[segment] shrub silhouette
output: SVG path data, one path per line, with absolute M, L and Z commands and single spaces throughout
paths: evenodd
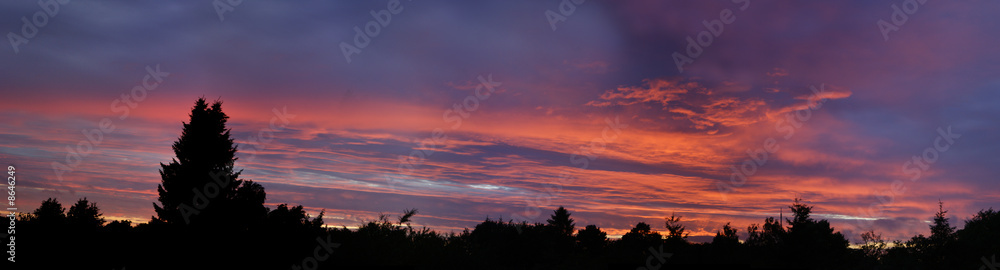
M 729 222 L 727 222 L 722 229 L 722 230 L 717 232 L 711 243 L 713 246 L 717 246 L 734 247 L 740 244 L 739 240 L 739 236 L 737 234 L 737 229 L 731 227 Z
M 91 203 L 86 198 L 82 198 L 77 203 L 70 207 L 66 215 L 66 218 L 70 226 L 87 231 L 95 231 L 105 224 L 105 220 L 102 216 L 102 214 L 96 203 Z
M 600 230 L 600 228 L 595 225 L 587 225 L 584 229 L 580 230 L 577 234 L 577 238 L 580 245 L 584 250 L 593 253 L 601 253 L 605 247 L 607 240 L 607 233 Z
M 61 205 L 56 198 L 50 198 L 44 201 L 43 201 L 40 207 L 33 211 L 32 216 L 28 219 L 31 221 L 37 226 L 45 228 L 50 227 L 58 227 L 65 224 L 67 218 L 65 212 L 66 209 Z

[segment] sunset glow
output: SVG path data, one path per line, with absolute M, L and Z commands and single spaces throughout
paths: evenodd
M 174 158 L 171 145 L 178 137 L 196 99 L 221 100 L 239 150 L 236 168 L 266 188 L 269 208 L 281 203 L 300 204 L 313 216 L 324 210 L 326 226 L 352 228 L 383 213 L 394 215 L 408 208 L 420 209 L 412 225 L 457 233 L 490 217 L 542 223 L 560 205 L 572 211 L 578 228 L 595 223 L 612 237 L 622 235 L 640 221 L 663 231 L 664 218 L 674 213 L 682 217 L 694 241 L 708 241 L 728 221 L 745 237 L 747 225 L 784 214 L 795 197 L 815 206 L 814 216 L 827 220 L 853 243 L 870 228 L 894 240 L 925 233 L 941 200 L 955 226 L 981 209 L 1000 206 L 997 188 L 1000 110 L 1000 56 L 995 1 L 930 1 L 886 39 L 876 22 L 891 16 L 890 2 L 738 1 L 585 1 L 563 20 L 550 23 L 545 11 L 558 11 L 560 1 L 439 2 L 402 0 L 401 9 L 348 63 L 341 42 L 355 46 L 356 28 L 375 20 L 370 13 L 387 8 L 384 1 L 315 3 L 246 1 L 220 17 L 209 1 L 176 3 L 71 2 L 60 9 L 27 43 L 1 46 L 0 61 L 0 162 L 18 168 L 18 201 L 26 212 L 52 196 L 68 203 L 84 197 L 98 204 L 107 219 L 146 222 L 153 216 L 160 165 Z M 674 54 L 688 55 L 690 44 L 725 9 L 735 18 L 680 71 Z M 0 30 L 21 34 L 22 18 L 42 9 L 32 1 L 3 4 Z

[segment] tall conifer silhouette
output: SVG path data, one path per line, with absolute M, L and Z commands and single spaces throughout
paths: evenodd
M 194 227 L 226 227 L 230 229 L 243 228 L 257 224 L 266 216 L 267 210 L 263 205 L 266 196 L 263 187 L 249 180 L 239 180 L 241 171 L 234 171 L 235 155 L 237 148 L 225 124 L 229 117 L 221 110 L 222 101 L 216 101 L 209 107 L 204 98 L 199 98 L 192 109 L 189 123 L 184 123 L 181 135 L 173 145 L 175 157 L 169 164 L 160 164 L 161 183 L 157 188 L 160 205 L 153 203 L 157 216 L 154 220 L 171 224 L 182 224 Z

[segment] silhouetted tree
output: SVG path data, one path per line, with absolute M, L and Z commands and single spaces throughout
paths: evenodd
M 308 254 L 313 251 L 312 247 L 318 244 L 317 237 L 326 241 L 326 231 L 323 227 L 323 218 L 325 211 L 321 211 L 315 218 L 311 218 L 305 211 L 303 206 L 290 207 L 286 204 L 279 204 L 276 208 L 268 212 L 263 224 L 263 229 L 255 232 L 258 238 L 264 240 L 260 245 L 265 246 L 284 247 L 281 252 L 267 254 L 271 261 L 284 268 L 289 264 L 297 264 L 302 262 L 301 254 Z M 254 239 L 254 242 L 261 242 L 257 239 Z
M 737 234 L 737 229 L 733 228 L 728 221 L 719 232 L 718 230 L 716 234 L 713 238 L 708 250 L 712 252 L 708 254 L 712 257 L 719 258 L 714 260 L 715 262 L 729 264 L 734 264 L 747 263 L 748 260 L 745 252 L 747 249 L 739 241 L 739 237 Z
M 810 217 L 813 207 L 803 203 L 797 197 L 790 208 L 793 214 L 793 219 L 786 219 L 790 225 L 785 236 L 784 244 L 788 245 L 787 249 L 792 255 L 793 263 L 800 267 L 806 267 L 812 265 L 835 265 L 842 262 L 843 257 L 847 255 L 849 241 L 839 232 L 835 232 L 827 220 L 816 221 Z
M 981 210 L 970 219 L 965 221 L 965 227 L 956 233 L 958 239 L 970 249 L 970 253 L 981 254 L 996 254 L 1000 255 L 1000 212 L 994 210 L 991 208 L 987 210 Z
M 721 246 L 730 247 L 739 245 L 739 237 L 736 229 L 731 227 L 728 221 L 724 226 L 721 231 L 717 231 L 717 233 L 712 241 L 712 246 Z
M 939 211 L 935 213 L 933 223 L 930 227 L 931 233 L 930 240 L 932 244 L 941 247 L 946 246 L 955 240 L 955 227 L 950 226 L 950 223 L 946 216 L 947 211 L 943 209 L 943 202 L 939 201 Z
M 781 244 L 785 236 L 786 232 L 785 230 L 776 219 L 772 217 L 765 218 L 765 223 L 761 226 L 754 224 L 749 225 L 747 229 L 748 231 L 748 237 L 746 241 L 747 246 L 762 247 L 773 248 Z
M 936 212 L 931 225 L 929 225 L 931 233 L 930 237 L 926 237 L 922 234 L 912 238 L 907 243 L 913 253 L 921 263 L 932 268 L 949 268 L 960 263 L 950 256 L 956 254 L 956 250 L 954 250 L 954 243 L 956 239 L 955 228 L 951 226 L 946 216 L 947 211 L 943 209 L 943 202 L 939 201 L 939 210 Z
M 79 200 L 76 204 L 70 207 L 66 215 L 69 224 L 74 227 L 82 229 L 95 230 L 101 227 L 106 222 L 96 203 L 91 203 L 85 198 Z
M 306 213 L 301 205 L 289 208 L 287 204 L 280 204 L 275 209 L 268 212 L 266 222 L 268 228 L 272 229 L 288 231 L 319 230 L 322 229 L 324 212 L 321 212 L 316 218 L 310 219 L 309 215 Z
M 412 217 L 416 215 L 419 211 L 416 209 L 406 209 L 402 215 L 398 216 L 398 224 L 403 225 L 401 224 L 406 224 L 407 227 L 411 227 L 410 224 Z
M 112 233 L 123 234 L 129 232 L 132 228 L 132 222 L 129 220 L 113 220 L 103 227 Z
M 886 250 L 887 244 L 883 238 L 881 234 L 876 234 L 872 229 L 861 234 L 862 242 L 860 243 L 863 256 L 870 260 L 877 261 L 886 254 Z
M 225 127 L 229 117 L 222 111 L 221 101 L 216 101 L 210 108 L 204 99 L 200 97 L 195 103 L 190 115 L 190 122 L 184 123 L 181 135 L 173 145 L 173 149 L 176 156 L 169 164 L 160 164 L 161 183 L 157 188 L 160 205 L 154 204 L 156 214 L 155 221 L 170 224 L 185 224 L 193 226 L 203 226 L 207 225 L 230 230 L 252 226 L 262 220 L 267 213 L 263 205 L 266 196 L 263 187 L 248 180 L 238 180 L 241 171 L 234 171 L 235 155 L 237 148 L 230 136 L 230 130 Z
M 20 215 L 21 219 L 17 225 L 17 233 L 18 239 L 30 239 L 30 241 L 21 241 L 17 242 L 18 259 L 25 262 L 30 262 L 34 268 L 47 269 L 63 269 L 68 262 L 79 263 L 98 257 L 102 251 L 107 251 L 108 242 L 114 242 L 119 238 L 103 237 L 101 227 L 104 222 L 103 215 L 94 203 L 89 202 L 86 198 L 81 199 L 67 211 L 56 198 L 48 198 L 36 209 L 30 214 Z M 91 268 L 86 266 L 77 268 Z
M 588 225 L 583 229 L 578 231 L 577 235 L 577 239 L 582 247 L 586 250 L 593 252 L 597 252 L 601 251 L 604 247 L 607 241 L 607 234 L 595 225 Z
M 61 226 L 65 224 L 66 220 L 65 210 L 56 198 L 50 198 L 44 201 L 43 201 L 39 208 L 33 211 L 32 221 L 36 222 L 39 226 L 46 227 L 50 227 Z
M 677 216 L 673 214 L 669 217 L 665 218 L 665 226 L 668 232 L 666 239 L 669 241 L 680 242 L 684 242 L 684 239 L 688 237 L 688 233 L 685 232 L 686 228 L 684 225 L 680 224 L 681 216 Z
M 573 234 L 575 225 L 574 220 L 569 216 L 571 215 L 564 207 L 560 206 L 558 209 L 554 210 L 554 212 L 547 221 L 548 225 L 554 228 L 560 235 L 569 236 Z
M 547 248 L 552 243 L 544 243 L 544 239 L 550 239 L 551 227 L 540 223 L 528 224 L 526 222 L 516 223 L 512 221 L 494 220 L 487 219 L 478 225 L 466 237 L 473 260 L 482 262 L 484 266 L 506 268 L 525 268 L 540 262 L 551 261 L 546 259 L 552 251 Z M 508 258 L 520 258 L 512 261 Z
M 653 231 L 650 225 L 643 222 L 639 222 L 627 233 L 622 236 L 621 241 L 628 245 L 639 245 L 636 247 L 644 249 L 647 246 L 662 243 L 663 236 L 659 232 Z
M 966 220 L 964 228 L 956 232 L 956 248 L 958 251 L 951 254 L 960 256 L 957 261 L 967 263 L 955 268 L 961 267 L 967 269 L 979 269 L 986 264 L 982 260 L 987 260 L 992 264 L 993 256 L 1000 256 L 1000 212 L 994 210 L 991 208 L 987 210 L 981 210 L 970 219 Z M 988 266 L 984 269 L 991 269 Z

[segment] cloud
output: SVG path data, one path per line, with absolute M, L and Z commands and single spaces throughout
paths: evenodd
M 771 78 L 775 79 L 788 76 L 789 75 L 788 71 L 780 68 L 774 68 L 773 70 L 766 73 L 767 76 Z
M 601 107 L 614 105 L 627 106 L 639 104 L 653 106 L 672 114 L 672 118 L 687 121 L 697 130 L 715 129 L 750 125 L 761 121 L 767 109 L 767 104 L 759 98 L 742 98 L 737 96 L 729 95 L 728 91 L 724 92 L 711 89 L 696 81 L 677 78 L 644 79 L 643 84 L 636 86 L 624 86 L 604 92 L 599 99 L 585 104 L 590 106 Z M 733 83 L 724 82 L 720 85 L 726 88 L 732 88 Z
M 601 101 L 590 101 L 586 105 L 601 107 L 615 105 L 631 105 L 641 103 L 659 103 L 663 106 L 667 106 L 670 102 L 679 100 L 681 95 L 687 93 L 698 90 L 702 88 L 697 82 L 683 82 L 679 80 L 654 79 L 643 81 L 643 85 L 637 86 L 621 86 L 616 89 L 607 91 L 600 96 Z
M 806 110 L 814 110 L 820 107 L 825 103 L 832 100 L 844 99 L 850 97 L 853 93 L 848 89 L 839 86 L 822 84 L 818 86 L 810 86 L 811 93 L 794 97 L 794 100 L 798 100 L 800 101 L 784 107 L 776 109 L 768 113 L 769 117 L 781 117 L 791 112 Z

